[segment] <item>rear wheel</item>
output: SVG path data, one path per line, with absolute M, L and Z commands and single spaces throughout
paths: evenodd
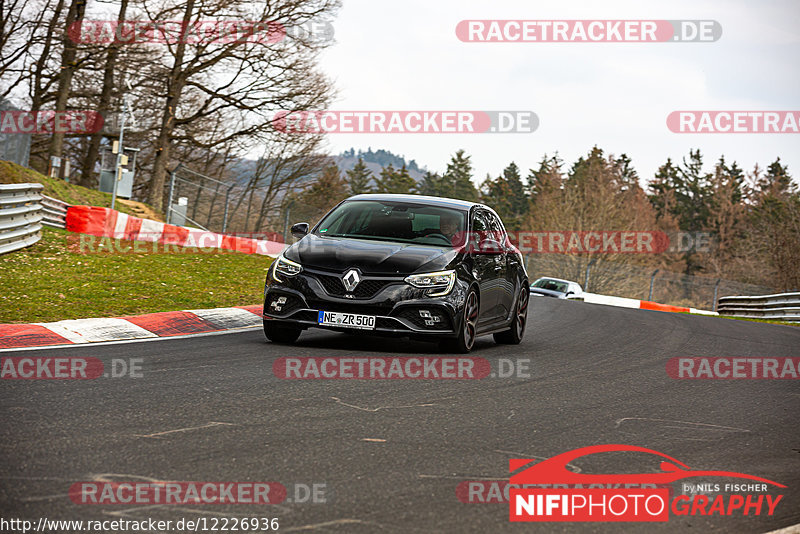
M 519 344 L 523 337 L 526 325 L 529 296 L 526 283 L 520 288 L 520 294 L 517 299 L 514 310 L 514 317 L 512 321 L 510 329 L 493 335 L 495 342 L 501 344 Z
M 471 289 L 466 299 L 463 313 L 462 324 L 457 337 L 453 339 L 449 339 L 443 342 L 443 348 L 450 352 L 461 353 L 469 353 L 473 346 L 476 338 L 479 304 L 477 292 L 473 289 Z
M 274 321 L 270 321 L 264 320 L 263 325 L 265 336 L 271 341 L 276 343 L 291 344 L 295 342 L 300 336 L 302 329 L 278 323 Z

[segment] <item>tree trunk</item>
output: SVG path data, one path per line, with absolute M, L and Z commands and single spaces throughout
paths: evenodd
M 156 155 L 154 163 L 153 176 L 150 186 L 149 197 L 149 203 L 157 210 L 163 210 L 164 188 L 166 181 L 167 169 L 170 159 L 171 138 L 175 125 L 175 113 L 178 106 L 185 81 L 185 73 L 182 69 L 186 43 L 185 35 L 190 23 L 194 6 L 194 0 L 188 0 L 182 22 L 182 28 L 174 59 L 174 63 L 167 84 L 167 96 L 156 146 Z
M 66 111 L 67 102 L 70 94 L 70 88 L 73 76 L 77 68 L 76 58 L 78 45 L 70 39 L 65 30 L 63 39 L 64 47 L 62 54 L 55 108 L 55 113 L 62 113 Z M 86 0 L 73 0 L 66 18 L 65 27 L 68 28 L 74 23 L 82 20 L 86 6 Z M 64 132 L 56 130 L 52 135 L 48 155 L 52 157 L 61 157 L 63 150 Z
M 101 114 L 105 114 L 110 108 L 111 99 L 114 89 L 114 74 L 120 47 L 120 43 L 112 42 L 107 51 L 107 55 L 104 69 L 103 86 L 101 92 L 98 110 Z M 92 174 L 99 153 L 99 149 L 103 136 L 99 131 L 90 135 L 88 147 L 82 162 L 81 171 L 78 184 L 88 187 L 94 187 L 94 182 Z M 118 17 L 118 21 L 120 25 L 124 21 L 128 3 L 128 0 L 121 0 Z

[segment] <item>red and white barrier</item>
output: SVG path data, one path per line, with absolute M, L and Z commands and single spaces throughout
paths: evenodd
M 584 302 L 630 308 L 677 313 L 687 313 L 709 315 L 719 315 L 715 312 L 700 310 L 693 308 L 669 305 L 648 301 L 588 293 L 584 293 L 583 298 Z
M 272 241 L 252 239 L 188 228 L 167 224 L 157 221 L 130 216 L 109 208 L 86 206 L 69 206 L 66 217 L 66 229 L 73 232 L 125 240 L 155 242 L 185 247 L 208 248 L 215 248 L 250 254 L 257 254 L 275 257 L 285 248 L 285 244 Z

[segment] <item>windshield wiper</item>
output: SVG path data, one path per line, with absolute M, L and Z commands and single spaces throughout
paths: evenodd
M 408 243 L 416 243 L 413 241 L 399 238 L 395 238 L 387 236 L 378 236 L 355 234 L 331 234 L 325 233 L 320 235 L 324 237 L 330 237 L 347 238 L 368 240 L 385 241 L 389 242 Z

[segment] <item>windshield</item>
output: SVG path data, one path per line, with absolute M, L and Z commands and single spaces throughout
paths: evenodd
M 449 208 L 397 201 L 356 200 L 343 203 L 324 218 L 315 231 L 316 236 L 340 237 L 442 246 L 454 245 L 464 233 L 467 212 Z
M 568 285 L 566 282 L 562 282 L 550 279 L 543 278 L 539 279 L 532 284 L 532 287 L 555 291 L 563 293 L 567 292 Z

